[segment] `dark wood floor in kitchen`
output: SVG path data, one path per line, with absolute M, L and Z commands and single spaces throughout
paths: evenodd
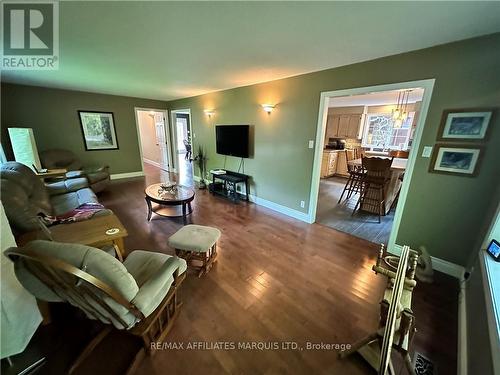
M 138 368 L 137 374 L 280 374 L 368 374 L 372 371 L 357 355 L 339 361 L 334 350 L 306 350 L 306 343 L 351 343 L 376 329 L 380 301 L 386 280 L 370 271 L 377 253 L 377 245 L 320 225 L 310 225 L 253 204 L 234 204 L 197 189 L 191 219 L 193 223 L 218 227 L 223 232 L 219 248 L 219 261 L 203 279 L 190 274 L 182 286 L 181 298 L 184 303 L 179 318 L 166 340 L 177 343 L 204 342 L 211 346 L 216 342 L 295 342 L 305 350 L 163 350 L 143 361 Z M 433 361 L 439 374 L 456 374 L 457 306 L 457 281 L 437 272 L 435 283 L 430 285 L 420 283 L 415 290 L 414 305 L 418 331 L 414 341 L 414 349 Z M 101 195 L 101 201 L 119 216 L 129 233 L 125 243 L 128 250 L 141 249 L 173 254 L 166 244 L 167 238 L 183 225 L 180 219 L 153 218 L 151 222 L 146 222 L 146 207 L 143 193 L 145 185 L 169 178 L 168 174 L 148 166 L 146 178 L 114 181 L 110 189 Z M 101 373 L 104 363 L 109 374 L 110 359 L 104 352 L 93 355 L 88 372 Z

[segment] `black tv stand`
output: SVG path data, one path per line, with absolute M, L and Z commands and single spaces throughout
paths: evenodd
M 209 184 L 209 190 L 212 194 L 216 194 L 222 196 L 235 202 L 241 200 L 249 201 L 249 181 L 250 176 L 241 173 L 225 170 L 224 174 L 211 173 L 212 175 L 212 183 Z M 238 192 L 236 188 L 239 183 L 245 184 L 244 192 Z

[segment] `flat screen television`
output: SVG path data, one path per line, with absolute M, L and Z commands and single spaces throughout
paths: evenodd
M 249 125 L 216 125 L 216 152 L 219 154 L 247 158 L 249 157 Z

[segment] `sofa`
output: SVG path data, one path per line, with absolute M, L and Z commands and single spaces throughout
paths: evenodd
M 0 170 L 0 185 L 1 197 L 7 217 L 13 230 L 16 235 L 39 229 L 39 214 L 51 216 L 60 216 L 85 204 L 94 204 L 99 203 L 95 194 L 89 187 L 87 179 L 82 177 L 64 180 L 49 184 L 44 184 L 40 178 L 28 167 L 18 162 L 8 162 L 1 165 Z M 113 213 L 109 210 L 101 210 L 95 215 L 108 215 Z
M 110 181 L 110 176 L 109 167 L 107 166 L 83 167 L 81 162 L 74 153 L 68 150 L 56 149 L 51 149 L 40 152 L 40 160 L 43 167 L 49 169 L 54 169 L 63 168 L 68 170 L 65 177 L 69 179 L 85 177 L 88 181 L 91 189 L 96 193 L 97 193 L 105 189 L 108 185 Z

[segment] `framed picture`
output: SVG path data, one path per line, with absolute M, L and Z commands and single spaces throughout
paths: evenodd
M 443 141 L 480 141 L 486 139 L 487 130 L 493 114 L 493 109 L 480 109 L 472 110 L 444 110 L 438 135 L 438 140 Z
M 79 115 L 82 132 L 84 139 L 84 143 L 86 151 L 97 150 L 107 150 L 118 149 L 118 143 L 115 131 L 113 113 L 111 112 L 82 111 L 78 111 Z
M 473 176 L 477 175 L 479 168 L 479 164 L 482 156 L 483 146 L 444 144 L 437 144 L 434 150 L 429 169 L 430 172 L 469 176 Z

